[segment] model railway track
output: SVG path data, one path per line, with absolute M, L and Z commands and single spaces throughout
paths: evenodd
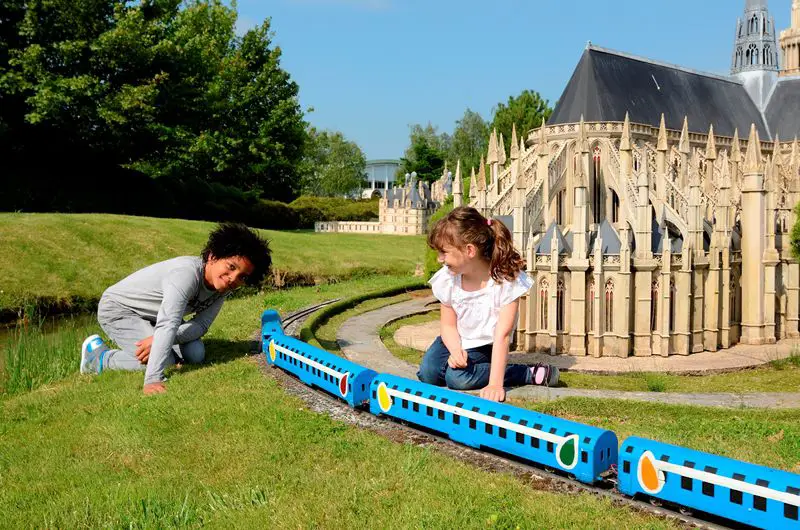
M 307 317 L 323 307 L 333 304 L 341 300 L 340 298 L 333 299 L 290 313 L 282 318 L 282 325 L 287 329 L 296 323 L 303 320 Z
M 585 492 L 609 499 L 616 504 L 624 505 L 636 510 L 680 522 L 688 527 L 715 530 L 752 528 L 744 525 L 728 526 L 728 521 L 722 522 L 712 516 L 694 515 L 680 507 L 660 506 L 625 496 L 614 490 L 616 480 L 612 478 L 593 486 L 568 478 L 539 466 L 523 462 L 501 454 L 480 451 L 455 442 L 444 436 L 383 416 L 375 416 L 364 410 L 351 408 L 345 403 L 327 393 L 305 384 L 294 375 L 264 362 L 264 369 L 281 382 L 289 393 L 303 400 L 315 412 L 327 414 L 335 419 L 374 431 L 381 435 L 409 442 L 419 446 L 432 446 L 439 450 L 469 463 L 476 464 L 483 469 L 511 471 L 518 477 L 532 477 L 548 485 L 543 489 L 568 494 Z

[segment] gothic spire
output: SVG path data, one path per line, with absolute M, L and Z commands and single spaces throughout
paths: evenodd
M 688 116 L 685 116 L 679 142 L 679 152 L 686 154 L 690 154 L 691 150 L 690 149 L 689 137 L 688 126 Z
M 657 151 L 668 151 L 667 134 L 665 124 L 665 117 L 662 112 L 660 122 L 657 146 Z
M 747 173 L 757 173 L 762 170 L 762 166 L 760 145 L 760 141 L 758 133 L 754 124 L 752 123 L 745 160 L 745 166 L 744 171 Z
M 511 160 L 515 160 L 519 158 L 520 154 L 516 129 L 515 122 L 512 126 L 512 136 L 510 150 L 510 156 Z

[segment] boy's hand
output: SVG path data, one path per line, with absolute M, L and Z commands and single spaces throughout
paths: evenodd
M 505 400 L 506 393 L 503 386 L 485 386 L 480 392 L 480 396 L 481 398 L 497 402 L 501 402 Z
M 164 393 L 167 391 L 166 386 L 162 382 L 157 383 L 145 384 L 143 387 L 143 393 L 146 395 L 151 395 Z
M 150 336 L 135 343 L 137 348 L 135 354 L 137 358 L 142 364 L 146 364 L 149 358 L 151 347 L 153 340 L 153 336 Z
M 456 369 L 462 369 L 468 366 L 467 359 L 468 361 L 468 355 L 466 351 L 462 349 L 458 355 L 451 353 L 448 359 L 448 364 L 451 368 Z

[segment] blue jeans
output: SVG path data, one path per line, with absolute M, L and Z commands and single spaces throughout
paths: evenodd
M 437 338 L 424 354 L 417 376 L 420 381 L 438 386 L 445 386 L 457 390 L 468 390 L 479 389 L 487 386 L 490 377 L 492 344 L 466 350 L 468 354 L 468 366 L 463 369 L 452 369 L 447 363 L 450 353 L 440 337 Z M 531 375 L 528 365 L 507 365 L 505 370 L 504 385 L 508 387 L 526 385 L 531 383 Z

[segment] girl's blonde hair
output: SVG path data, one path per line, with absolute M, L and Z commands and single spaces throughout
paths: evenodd
M 430 248 L 441 252 L 448 245 L 462 250 L 469 244 L 474 245 L 483 259 L 489 261 L 491 277 L 496 281 L 513 281 L 519 272 L 525 268 L 525 263 L 518 251 L 514 247 L 511 233 L 500 220 L 483 217 L 475 208 L 462 206 L 454 209 L 446 216 L 435 223 L 429 232 L 427 241 Z

